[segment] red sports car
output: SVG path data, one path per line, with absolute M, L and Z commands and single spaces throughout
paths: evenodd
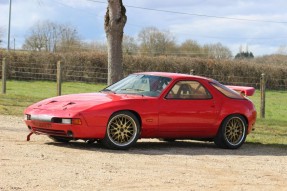
M 236 91 L 239 91 L 251 96 L 254 92 L 254 88 L 235 86 L 229 88 L 212 79 L 196 76 L 174 73 L 152 72 L 139 73 L 132 74 L 97 93 L 91 93 L 67 95 L 51 98 L 41 101 L 30 106 L 24 111 L 25 117 L 25 122 L 31 132 L 27 137 L 28 141 L 33 133 L 47 135 L 55 141 L 62 142 L 67 142 L 80 139 L 90 142 L 98 141 L 108 148 L 113 149 L 126 149 L 134 145 L 139 138 L 159 138 L 166 141 L 173 141 L 177 139 L 188 139 L 214 141 L 219 147 L 233 149 L 239 148 L 244 142 L 247 136 L 253 129 L 256 119 L 256 111 L 252 101 Z

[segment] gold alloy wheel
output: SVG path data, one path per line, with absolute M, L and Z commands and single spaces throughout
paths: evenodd
M 245 132 L 245 123 L 238 117 L 233 117 L 227 122 L 225 130 L 225 136 L 227 141 L 232 145 L 237 145 L 241 143 L 244 138 Z
M 115 116 L 110 120 L 110 121 L 108 125 L 108 136 L 111 142 L 112 141 L 115 145 L 120 146 L 124 146 L 128 145 L 133 142 L 137 134 L 137 125 L 134 119 L 128 115 L 124 114 L 120 114 Z

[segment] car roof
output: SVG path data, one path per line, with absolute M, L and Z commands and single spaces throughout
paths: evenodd
M 198 79 L 202 79 L 210 81 L 212 81 L 214 80 L 206 77 L 205 77 L 193 75 L 185 74 L 178 73 L 162 72 L 138 72 L 140 73 L 136 73 L 134 74 L 139 74 L 150 75 L 159 76 L 166 77 L 174 79 L 183 78 L 189 78 Z

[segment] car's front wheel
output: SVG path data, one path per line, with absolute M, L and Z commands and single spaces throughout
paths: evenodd
M 132 112 L 126 111 L 122 111 L 116 113 L 111 116 L 107 126 L 106 135 L 104 139 L 102 141 L 103 145 L 111 149 L 127 149 L 134 145 L 139 137 L 140 133 L 140 124 L 138 119 Z
M 246 128 L 247 130 L 247 123 L 244 117 L 240 115 L 231 115 L 224 119 L 224 120 L 214 140 L 215 144 L 220 147 L 223 148 L 236 149 L 240 147 L 244 142 L 246 138 L 247 133 Z

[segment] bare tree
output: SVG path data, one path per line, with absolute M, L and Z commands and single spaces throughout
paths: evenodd
M 179 46 L 180 54 L 180 55 L 184 56 L 197 57 L 201 57 L 203 56 L 203 52 L 202 48 L 196 41 L 192 40 L 189 39 L 184 42 Z
M 63 52 L 67 52 L 76 51 L 80 49 L 81 48 L 81 44 L 77 30 L 71 26 L 67 25 L 60 25 L 58 31 L 59 38 L 59 42 L 58 47 L 59 51 Z
M 134 38 L 134 37 L 129 36 L 125 35 L 123 37 L 123 45 L 122 43 L 123 51 L 124 53 L 129 55 L 134 54 L 136 54 L 138 49 L 138 46 Z
M 123 59 L 122 50 L 123 30 L 127 20 L 126 11 L 125 7 L 123 5 L 122 0 L 108 0 L 108 4 L 107 11 L 105 17 L 105 25 L 104 23 L 107 40 L 108 56 L 108 85 L 109 85 L 118 81 L 123 77 Z
M 140 52 L 143 54 L 147 54 L 155 56 L 158 55 L 169 54 L 174 51 L 176 46 L 174 37 L 173 37 L 169 31 L 161 31 L 158 29 L 154 27 L 148 27 L 141 30 L 138 35 L 138 38 L 141 43 L 140 46 Z
M 48 21 L 43 21 L 45 22 L 39 22 L 34 25 L 30 30 L 30 32 L 29 36 L 25 39 L 25 43 L 23 45 L 23 49 L 33 50 L 38 51 L 54 51 L 52 52 L 61 51 L 70 51 L 75 45 L 79 46 L 80 42 L 76 29 L 68 25 L 59 24 Z
M 48 21 L 44 21 L 46 22 L 38 22 L 33 26 L 31 28 L 29 33 L 30 33 L 28 37 L 27 36 L 23 45 L 23 49 L 33 50 L 38 51 L 49 51 L 53 50 L 54 46 L 53 46 L 57 41 L 55 34 L 55 29 L 57 28 L 56 24 Z
M 46 39 L 41 36 L 33 35 L 30 36 L 26 38 L 24 43 L 22 47 L 23 49 L 36 51 L 40 51 L 45 50 L 47 51 L 47 48 Z
M 203 49 L 206 55 L 208 55 L 209 58 L 222 59 L 228 59 L 232 58 L 232 54 L 231 50 L 227 47 L 223 46 L 221 43 L 217 43 L 215 44 L 210 44 L 204 45 Z

